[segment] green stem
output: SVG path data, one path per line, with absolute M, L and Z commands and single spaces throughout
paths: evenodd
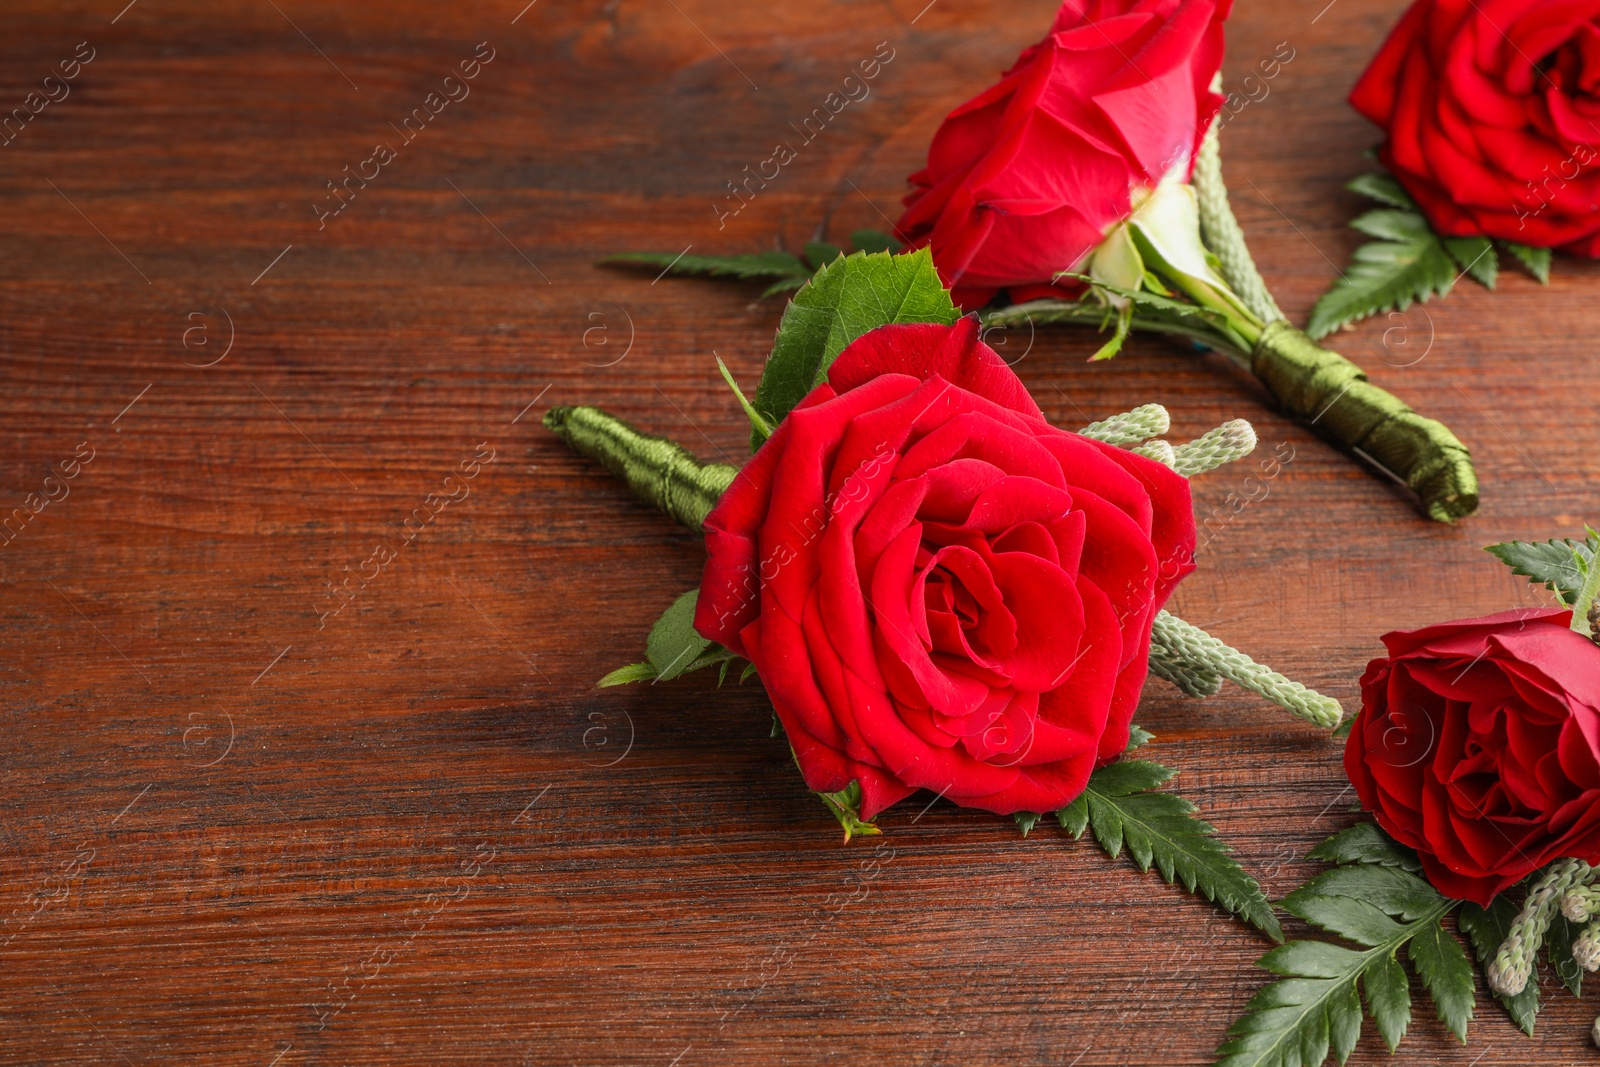
M 1418 495 L 1429 518 L 1448 523 L 1472 513 L 1478 506 L 1478 483 L 1469 451 L 1444 424 L 1421 416 L 1402 400 L 1367 380 L 1365 372 L 1351 360 L 1321 347 L 1285 320 L 1268 323 L 1252 356 L 1251 369 L 1285 409 L 1309 421 L 1309 425 L 1334 442 L 1360 454 Z
M 1426 514 L 1435 521 L 1452 522 L 1471 514 L 1478 506 L 1478 483 L 1469 451 L 1443 423 L 1422 416 L 1392 394 L 1368 382 L 1360 366 L 1320 346 L 1288 324 L 1258 272 L 1230 206 L 1222 175 L 1216 126 L 1211 127 L 1196 161 L 1193 182 L 1205 245 L 1218 259 L 1222 275 L 1239 298 L 1265 326 L 1249 348 L 1249 367 L 1282 405 L 1335 443 L 1356 452 L 1417 494 Z
M 544 415 L 544 424 L 577 451 L 601 462 L 608 470 L 625 480 L 638 496 L 694 531 L 701 530 L 704 520 L 739 471 L 730 465 L 702 463 L 680 446 L 663 438 L 643 434 L 621 419 L 594 407 L 554 407 Z

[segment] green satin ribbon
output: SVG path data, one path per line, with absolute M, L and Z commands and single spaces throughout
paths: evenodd
M 1393 394 L 1368 382 L 1364 371 L 1355 363 L 1314 343 L 1305 333 L 1281 319 L 1267 324 L 1251 356 L 1250 369 L 1288 411 L 1307 420 L 1312 427 L 1338 444 L 1357 451 L 1415 492 L 1432 520 L 1450 523 L 1472 513 L 1478 505 L 1478 483 L 1469 451 L 1443 423 L 1422 416 Z
M 592 406 L 552 407 L 543 418 L 544 425 L 576 451 L 600 462 L 612 473 L 624 479 L 635 494 L 690 529 L 699 533 L 708 514 L 737 474 L 737 468 L 725 464 L 703 463 L 675 442 L 642 433 L 623 420 Z

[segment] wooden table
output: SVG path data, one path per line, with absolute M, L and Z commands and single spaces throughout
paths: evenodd
M 701 571 L 701 547 L 543 431 L 538 417 L 553 402 L 595 402 L 711 456 L 739 456 L 746 432 L 712 357 L 754 383 L 782 307 L 757 290 L 596 268 L 597 256 L 629 249 L 751 251 L 885 225 L 942 112 L 984 85 L 1050 22 L 1050 1 L 888 0 L 787 5 L 680 0 L 315 4 L 300 0 L 18 0 L 0 40 L 0 106 L 17 106 L 66 60 L 92 54 L 69 88 L 0 149 L 1 504 L 18 508 L 62 462 L 93 455 L 1 552 L 0 1063 L 13 1064 L 975 1064 L 1203 1063 L 1264 976 L 1251 965 L 1265 943 L 1208 906 L 1045 826 L 1023 841 L 1008 820 L 913 798 L 885 817 L 886 836 L 842 848 L 834 821 L 804 789 L 755 685 L 713 692 L 709 678 L 596 692 L 597 677 L 639 657 L 648 625 Z M 1113 365 L 1085 365 L 1098 340 L 1083 329 L 1040 332 L 1017 367 L 1052 419 L 1071 426 L 1151 400 L 1170 407 L 1180 439 L 1237 415 L 1295 456 L 1266 496 L 1227 523 L 1176 600 L 1177 612 L 1354 707 L 1355 681 L 1383 631 L 1540 599 L 1479 550 L 1496 539 L 1565 536 L 1592 518 L 1600 449 L 1592 327 L 1600 270 L 1562 259 L 1547 290 L 1508 270 L 1496 294 L 1473 287 L 1340 340 L 1377 380 L 1454 426 L 1479 457 L 1485 506 L 1457 529 L 1423 522 L 1393 490 L 1261 404 L 1259 387 L 1222 364 L 1141 338 Z M 1378 0 L 1248 3 L 1231 22 L 1229 72 L 1237 78 L 1287 40 L 1297 55 L 1228 129 L 1224 152 L 1237 210 L 1281 302 L 1298 319 L 1350 254 L 1356 198 L 1342 190 L 1376 136 L 1342 98 L 1396 13 Z M 1179 780 L 1276 896 L 1317 870 L 1302 854 L 1350 818 L 1336 744 L 1236 689 L 1199 703 L 1153 681 L 1140 716 Z M 1529 1043 L 1484 998 L 1465 1050 L 1419 1005 L 1402 1063 L 1588 1063 L 1590 1007 L 1554 996 Z M 719 226 L 716 204 L 882 41 L 894 51 L 863 101 L 848 105 L 755 200 Z M 1197 481 L 1203 511 L 1237 490 L 1243 471 Z M 1353 1063 L 1390 1063 L 1370 1023 Z M 457 497 L 429 521 L 408 521 L 433 493 Z

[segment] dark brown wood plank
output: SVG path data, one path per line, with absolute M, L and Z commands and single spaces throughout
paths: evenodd
M 861 874 L 878 840 L 840 848 L 832 820 L 805 792 L 757 694 L 700 680 L 597 693 L 593 679 L 638 655 L 651 620 L 699 575 L 701 549 L 539 428 L 550 402 L 595 402 L 710 455 L 740 456 L 744 435 L 711 353 L 754 382 L 782 306 L 754 288 L 667 280 L 592 265 L 620 249 L 755 250 L 884 223 L 941 114 L 989 80 L 1048 24 L 1053 4 L 956 0 L 762 5 L 703 0 L 550 0 L 473 5 L 178 2 L 17 3 L 0 42 L 0 104 L 19 101 L 84 40 L 96 51 L 71 89 L 0 152 L 0 505 L 14 507 L 81 444 L 95 451 L 81 475 L 0 554 L 0 917 L 0 1062 L 9 1064 L 898 1063 L 1203 1063 L 1257 986 L 1260 939 L 1177 891 L 1045 829 L 1021 841 L 1008 821 L 913 799 L 888 816 L 881 874 Z M 1259 389 L 1220 363 L 1140 339 L 1114 365 L 1087 367 L 1093 337 L 1067 329 L 1007 339 L 1048 415 L 1069 426 L 1152 400 L 1172 409 L 1179 436 L 1243 415 L 1296 455 L 1267 497 L 1229 522 L 1175 605 L 1182 614 L 1347 702 L 1381 631 L 1535 599 L 1478 549 L 1506 537 L 1552 537 L 1591 517 L 1600 438 L 1588 398 L 1600 393 L 1590 334 L 1597 268 L 1562 260 L 1548 289 L 1509 272 L 1496 294 L 1474 288 L 1341 337 L 1339 347 L 1474 446 L 1485 485 L 1483 513 L 1455 529 L 1423 523 L 1395 493 L 1259 402 Z M 1231 73 L 1291 41 L 1298 55 L 1228 130 L 1225 153 L 1237 209 L 1284 308 L 1301 317 L 1354 247 L 1348 180 L 1375 134 L 1341 99 L 1395 16 L 1391 4 L 1345 0 L 1329 8 L 1243 3 L 1231 26 Z M 1337 748 L 1238 692 L 1195 703 L 1155 683 L 1141 713 L 1162 757 L 1276 895 L 1314 870 L 1296 857 L 1347 820 Z M 1590 1010 L 1560 995 L 1527 1042 L 1485 1001 L 1465 1050 L 1419 1007 L 1404 1062 L 1487 1065 L 1583 1061 Z M 713 205 L 883 40 L 896 50 L 874 85 L 723 229 Z M 482 41 L 495 56 L 413 142 L 393 129 Z M 398 527 L 480 445 L 494 449 L 470 489 L 409 544 Z M 393 161 L 320 230 L 312 205 L 381 141 L 397 147 Z M 384 543 L 397 555 L 340 615 L 318 621 L 327 588 Z M 1202 510 L 1219 506 L 1244 475 L 1221 472 L 1196 483 Z M 1390 1062 L 1370 1032 L 1353 1063 Z

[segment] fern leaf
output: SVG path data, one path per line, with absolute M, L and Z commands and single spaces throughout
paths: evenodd
M 1081 797 L 1057 813 L 1058 823 L 1076 838 L 1088 828 L 1111 858 L 1119 857 L 1125 847 L 1139 870 L 1148 871 L 1153 864 L 1168 883 L 1181 883 L 1185 889 L 1214 902 L 1263 931 L 1275 941 L 1283 941 L 1282 929 L 1260 886 L 1229 854 L 1230 850 L 1216 838 L 1214 827 L 1194 815 L 1195 806 L 1173 793 L 1151 792 L 1172 778 L 1174 772 L 1159 764 L 1141 760 L 1123 760 L 1095 771 Z
M 1446 249 L 1463 272 L 1490 290 L 1495 289 L 1498 275 L 1498 261 L 1493 244 L 1487 237 L 1469 237 L 1465 238 L 1445 238 L 1443 242 Z
M 751 279 L 800 277 L 809 278 L 812 272 L 801 260 L 787 252 L 767 251 L 755 254 L 715 256 L 644 252 L 624 253 L 608 257 L 600 261 L 603 265 L 630 265 L 656 268 L 675 275 L 695 275 Z
M 1442 896 L 1412 869 L 1414 857 L 1373 830 L 1354 827 L 1324 842 L 1312 855 L 1346 864 L 1314 878 L 1281 901 L 1284 909 L 1318 927 L 1363 946 L 1360 950 L 1319 941 L 1296 941 L 1267 953 L 1258 963 L 1279 978 L 1256 994 L 1218 1051 L 1223 1067 L 1319 1067 L 1330 1052 L 1343 1065 L 1357 1041 L 1361 1024 L 1361 994 L 1391 1053 L 1409 1028 L 1411 1016 L 1410 982 L 1398 958 L 1402 948 L 1417 970 L 1443 1021 L 1463 1042 L 1472 1016 L 1475 980 L 1466 954 L 1442 922 L 1460 903 Z
M 1527 269 L 1532 276 L 1542 284 L 1548 284 L 1552 258 L 1551 248 L 1534 247 L 1510 241 L 1501 241 L 1501 246 Z
M 1342 326 L 1385 310 L 1405 310 L 1414 302 L 1450 292 L 1458 271 L 1446 248 L 1421 215 L 1407 210 L 1391 208 L 1369 211 L 1350 223 L 1356 230 L 1379 239 L 1358 247 L 1348 271 L 1317 301 L 1306 330 L 1314 338 L 1323 337 Z

